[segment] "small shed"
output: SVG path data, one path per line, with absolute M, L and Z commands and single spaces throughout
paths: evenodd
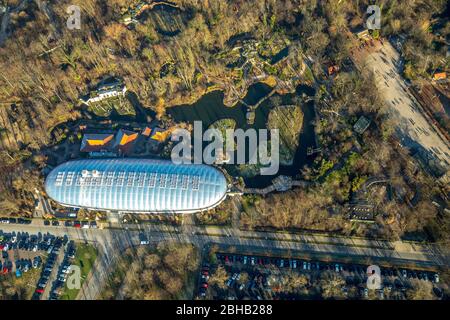
M 370 125 L 371 121 L 365 117 L 363 116 L 361 116 L 355 124 L 353 128 L 354 128 L 354 131 L 360 134 L 364 133 Z

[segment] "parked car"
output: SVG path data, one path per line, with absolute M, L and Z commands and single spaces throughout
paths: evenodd
M 148 245 L 150 243 L 147 236 L 143 233 L 141 233 L 140 235 L 139 233 L 140 243 L 142 245 Z
M 297 268 L 297 260 L 293 260 L 292 263 L 292 268 L 295 269 Z
M 70 227 L 74 225 L 74 223 L 75 222 L 71 221 L 68 220 L 64 222 L 64 224 L 66 227 Z

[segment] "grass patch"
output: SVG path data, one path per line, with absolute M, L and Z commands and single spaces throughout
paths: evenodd
M 270 111 L 267 125 L 269 129 L 279 129 L 280 141 L 280 163 L 286 165 L 291 165 L 293 161 L 296 150 L 299 144 L 299 138 L 303 123 L 303 114 L 299 106 L 277 106 Z
M 0 276 L 0 300 L 30 300 L 36 288 L 37 282 L 39 278 L 42 269 L 40 268 L 38 269 L 32 269 L 25 273 L 24 272 L 20 278 L 15 277 L 15 272 Z
M 236 128 L 236 120 L 227 118 L 225 119 L 218 120 L 211 124 L 209 128 L 211 129 L 215 129 L 219 130 L 222 136 L 224 148 L 227 144 L 227 136 L 226 132 L 228 129 L 233 130 Z M 233 152 L 236 148 L 236 144 L 233 144 Z
M 81 271 L 81 284 L 82 286 L 86 278 L 91 270 L 94 263 L 97 257 L 98 252 L 96 248 L 91 245 L 82 244 L 77 246 L 76 255 L 72 263 L 72 264 L 80 267 Z M 75 300 L 78 294 L 79 289 L 68 289 L 67 286 L 64 286 L 64 290 L 61 296 L 61 300 Z
M 98 102 L 91 103 L 88 108 L 88 110 L 98 116 L 103 117 L 108 117 L 114 109 L 120 115 L 128 115 L 135 116 L 136 112 L 134 108 L 128 100 L 124 97 L 120 97 L 115 97 L 106 99 Z

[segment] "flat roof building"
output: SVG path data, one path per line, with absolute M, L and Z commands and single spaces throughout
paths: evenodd
M 371 121 L 365 117 L 363 116 L 361 116 L 355 124 L 353 128 L 357 133 L 362 134 L 365 132 L 370 125 Z
M 196 212 L 213 208 L 225 199 L 227 191 L 227 184 L 225 176 L 216 168 L 200 164 L 185 164 L 175 165 L 171 161 L 161 160 L 126 158 L 117 158 L 115 159 L 91 159 L 70 161 L 62 164 L 52 170 L 46 178 L 45 187 L 48 196 L 63 206 L 111 211 L 130 212 L 187 213 Z

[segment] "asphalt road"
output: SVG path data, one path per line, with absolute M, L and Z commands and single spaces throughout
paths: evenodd
M 27 232 L 31 234 L 44 233 L 48 232 L 57 236 L 67 235 L 70 239 L 94 244 L 99 249 L 100 253 L 93 270 L 87 279 L 78 297 L 82 299 L 95 299 L 110 274 L 114 262 L 127 247 L 140 245 L 139 234 L 144 231 L 150 242 L 172 241 L 184 243 L 191 243 L 200 248 L 204 248 L 216 244 L 221 247 L 248 252 L 253 252 L 276 255 L 313 255 L 338 259 L 353 259 L 357 261 L 387 261 L 395 265 L 413 265 L 417 267 L 431 267 L 448 266 L 450 261 L 448 250 L 435 245 L 430 245 L 415 243 L 382 241 L 335 237 L 266 232 L 241 231 L 230 228 L 203 227 L 189 226 L 189 228 L 154 225 L 147 225 L 139 227 L 135 225 L 126 225 L 120 228 L 98 229 L 82 229 L 48 226 L 44 226 L 40 220 L 34 220 L 33 224 L 27 225 L 10 224 L 0 225 L 0 229 L 4 232 Z

